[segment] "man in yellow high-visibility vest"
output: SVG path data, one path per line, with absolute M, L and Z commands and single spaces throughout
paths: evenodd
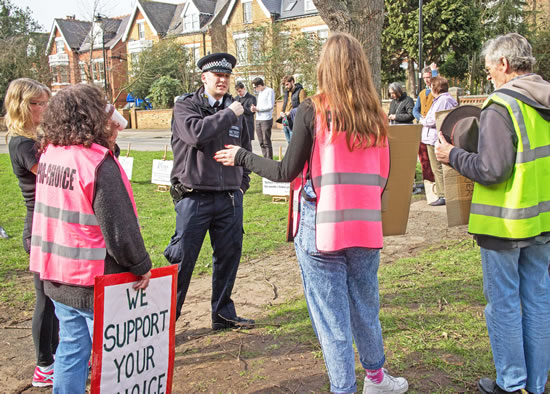
M 550 83 L 531 72 L 535 63 L 530 44 L 519 34 L 512 33 L 488 40 L 483 50 L 488 78 L 496 89 L 484 103 L 480 119 L 477 153 L 468 152 L 449 144 L 441 133 L 436 150 L 438 160 L 449 164 L 463 175 L 475 181 L 469 220 L 469 231 L 480 245 L 483 270 L 484 292 L 487 302 L 485 314 L 496 371 L 496 381 L 486 378 L 479 380 L 478 387 L 482 393 L 527 392 L 540 394 L 544 391 L 550 368 L 550 277 L 549 272 L 550 250 Z

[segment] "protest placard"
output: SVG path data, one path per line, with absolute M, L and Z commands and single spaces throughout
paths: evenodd
M 151 183 L 161 185 L 171 186 L 170 175 L 172 170 L 173 164 L 173 160 L 153 160 L 152 173 L 152 178 Z
M 108 275 L 96 277 L 94 291 L 94 324 L 91 393 L 158 394 L 171 393 L 174 359 L 175 337 L 175 315 L 177 266 L 172 265 L 160 268 L 153 269 L 149 285 L 145 290 L 136 290 L 131 286 L 139 279 L 131 273 Z
M 120 156 L 118 159 L 129 181 L 132 177 L 133 168 L 133 164 L 134 158 L 132 157 Z

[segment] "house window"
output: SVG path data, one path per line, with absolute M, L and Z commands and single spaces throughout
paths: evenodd
M 317 10 L 313 2 L 313 0 L 305 0 L 304 3 L 304 11 L 307 12 L 311 11 L 315 11 Z
M 193 14 L 188 14 L 184 16 L 184 32 L 188 32 L 195 31 L 199 30 L 200 26 L 199 18 L 199 14 L 197 13 L 191 13 Z
M 92 67 L 93 73 L 93 78 L 94 82 L 103 82 L 104 80 L 104 67 L 103 59 L 94 59 Z
M 80 64 L 79 62 L 80 77 L 81 83 L 85 83 L 87 82 L 86 71 L 86 64 L 82 62 Z
M 259 39 L 253 39 L 252 44 L 251 42 L 252 56 L 252 61 L 255 65 L 256 64 L 262 63 L 262 58 L 261 43 Z
M 59 38 L 55 40 L 56 49 L 56 53 L 61 54 L 59 53 L 64 53 L 64 42 L 62 38 Z
M 243 23 L 247 24 L 252 23 L 252 2 L 250 1 L 246 2 L 244 2 L 242 3 L 243 15 Z
M 237 62 L 240 63 L 244 64 L 248 63 L 248 54 L 247 41 L 245 37 L 240 37 L 242 38 L 235 38 L 235 42 Z
M 56 65 L 51 67 L 52 79 L 54 84 L 67 84 L 70 82 L 69 77 L 69 69 L 68 65 Z
M 145 22 L 139 22 L 137 23 L 138 33 L 138 39 L 141 40 L 145 39 Z

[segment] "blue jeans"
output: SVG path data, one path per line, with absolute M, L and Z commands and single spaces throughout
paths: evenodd
M 331 392 L 350 393 L 356 391 L 355 361 L 353 345 L 354 340 L 358 350 L 362 366 L 367 369 L 377 369 L 382 367 L 385 361 L 384 349 L 379 314 L 379 298 L 377 272 L 379 264 L 379 249 L 352 248 L 336 253 L 322 253 L 317 250 L 315 244 L 315 205 L 302 199 L 301 202 L 299 227 L 295 242 L 296 253 L 301 270 L 304 292 L 313 328 L 321 345 L 331 385 Z
M 56 352 L 53 393 L 63 393 L 72 394 L 85 393 L 88 370 L 88 363 L 92 348 L 93 322 L 93 311 L 80 309 L 71 307 L 59 302 L 53 301 L 60 328 L 60 341 Z
M 286 143 L 290 143 L 290 142 L 292 135 L 292 130 L 287 126 L 283 126 L 283 129 L 286 141 L 288 142 Z
M 545 244 L 535 244 L 528 247 L 497 251 L 481 248 L 483 271 L 484 292 L 487 302 L 485 314 L 497 376 L 497 384 L 506 391 L 512 391 L 524 388 L 533 393 L 543 393 L 550 367 L 550 278 L 548 274 L 550 254 L 550 243 Z

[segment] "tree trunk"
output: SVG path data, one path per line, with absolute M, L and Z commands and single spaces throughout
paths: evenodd
M 345 32 L 350 34 L 359 40 L 364 49 L 370 64 L 374 85 L 378 92 L 380 92 L 381 80 L 381 49 L 380 45 L 381 41 L 381 35 L 384 18 L 384 0 L 313 0 L 314 3 L 318 10 L 320 15 L 332 32 Z

